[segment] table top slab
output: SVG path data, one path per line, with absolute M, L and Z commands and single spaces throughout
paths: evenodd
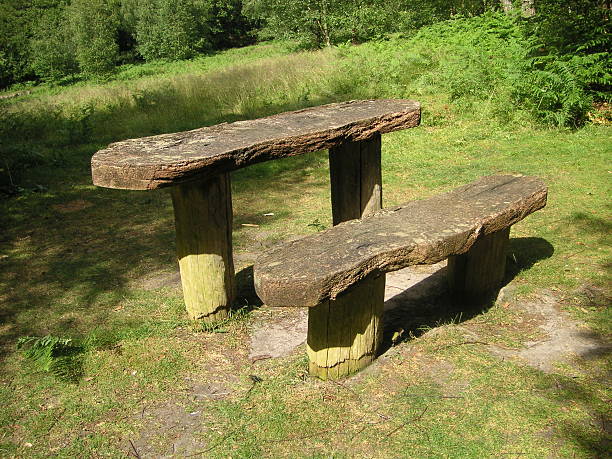
M 420 121 L 420 103 L 409 100 L 391 100 L 380 99 L 337 103 L 319 106 L 258 119 L 228 123 L 181 132 L 127 140 L 111 144 L 94 155 L 91 161 L 93 184 L 104 187 L 140 190 L 153 189 L 199 179 L 241 168 L 255 163 L 329 148 L 342 142 L 366 140 L 377 133 L 385 133 L 417 126 Z
M 345 222 L 319 233 L 291 242 L 279 245 L 257 261 L 254 270 L 256 292 L 268 306 L 314 306 L 335 297 L 365 277 L 393 271 L 415 264 L 430 264 L 467 252 L 479 236 L 493 233 L 510 226 L 546 205 L 547 187 L 538 177 L 498 175 L 483 178 L 449 192 L 426 199 L 407 203 L 397 207 L 380 211 L 370 217 Z

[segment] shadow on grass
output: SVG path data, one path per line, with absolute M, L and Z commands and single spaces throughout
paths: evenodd
M 384 353 L 393 345 L 399 342 L 417 338 L 427 331 L 441 325 L 451 323 L 462 323 L 488 310 L 494 303 L 499 291 L 492 292 L 490 296 L 480 301 L 471 301 L 460 298 L 454 297 L 449 290 L 447 282 L 447 268 L 445 267 L 408 289 L 392 298 L 387 304 L 399 305 L 385 312 L 385 329 L 380 354 Z M 539 261 L 551 257 L 554 251 L 553 245 L 541 238 L 530 237 L 528 238 L 510 238 L 510 252 L 514 257 L 507 257 L 506 274 L 502 287 L 508 284 L 520 271 L 528 269 Z
M 582 406 L 587 409 L 588 415 L 587 419 L 573 416 L 568 416 L 560 420 L 543 432 L 543 436 L 549 437 L 553 444 L 563 441 L 568 441 L 579 446 L 581 451 L 594 458 L 608 458 L 612 445 L 612 422 L 607 401 L 602 400 L 600 388 L 609 386 L 609 375 L 605 369 L 605 363 L 601 363 L 601 373 L 588 368 L 582 369 L 589 374 L 589 378 L 556 374 L 542 375 L 543 383 L 540 389 L 542 394 L 550 401 L 565 407 L 570 406 Z M 603 355 L 601 359 L 608 359 Z
M 612 441 L 612 422 L 606 402 L 601 399 L 600 388 L 609 385 L 609 375 L 603 363 L 598 372 L 589 366 L 589 361 L 598 359 L 603 362 L 609 359 L 610 347 L 605 338 L 595 332 L 585 331 L 581 334 L 591 342 L 600 342 L 601 346 L 581 352 L 576 365 L 588 365 L 581 371 L 589 377 L 574 376 L 555 373 L 547 374 L 534 369 L 527 370 L 536 373 L 539 380 L 538 393 L 556 405 L 564 407 L 583 405 L 589 414 L 588 419 L 581 419 L 577 416 L 567 416 L 550 425 L 539 434 L 553 445 L 577 445 L 580 451 L 591 457 L 598 458 L 608 457 Z M 495 298 L 487 303 L 476 304 L 463 302 L 452 297 L 447 286 L 447 268 L 441 268 L 437 272 L 387 301 L 385 305 L 393 307 L 385 312 L 385 330 L 380 354 L 384 354 L 390 347 L 400 342 L 414 339 L 431 329 L 444 324 L 464 322 L 488 310 L 494 304 Z M 554 247 L 543 238 L 511 238 L 504 285 L 508 284 L 518 273 L 553 255 Z M 392 339 L 398 336 L 398 331 L 402 331 L 400 341 Z
M 140 287 L 140 280 L 151 273 L 176 270 L 173 214 L 171 201 L 165 190 L 138 192 L 97 188 L 91 186 L 89 158 L 101 146 L 89 145 L 76 148 L 65 167 L 42 166 L 30 172 L 30 180 L 44 184 L 48 191 L 41 193 L 30 193 L 0 200 L 0 303 L 0 367 L 8 354 L 13 352 L 18 337 L 51 335 L 84 340 L 93 335 L 99 335 L 99 341 L 108 347 L 125 336 L 150 333 L 152 328 L 145 325 L 157 321 L 147 308 L 147 302 L 164 303 L 164 295 L 177 304 L 177 293 L 150 293 Z M 253 166 L 251 170 L 238 171 L 232 176 L 234 200 L 239 200 L 258 190 L 267 190 L 287 198 L 289 192 L 301 195 L 322 186 L 322 180 L 306 179 L 305 169 L 321 168 L 321 155 L 310 154 L 279 161 L 272 161 Z M 254 209 L 234 205 L 234 222 L 252 221 L 256 217 Z M 260 303 L 258 298 L 247 292 L 241 296 L 243 302 L 237 306 L 257 307 Z M 183 309 L 178 307 L 170 312 L 177 324 L 187 319 Z M 255 204 L 271 199 L 269 194 L 260 193 Z M 288 214 L 279 208 L 276 218 L 283 218 Z M 238 273 L 240 286 L 242 277 L 249 277 L 248 272 Z M 234 235 L 243 229 L 237 224 Z

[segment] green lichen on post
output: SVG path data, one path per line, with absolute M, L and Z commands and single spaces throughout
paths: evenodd
M 334 300 L 329 300 L 309 309 L 307 348 L 310 375 L 325 380 L 330 379 L 335 380 L 359 371 L 369 365 L 375 358 L 382 338 L 383 326 L 382 320 L 384 299 L 385 276 L 363 280 L 354 288 Z
M 234 270 L 232 256 L 232 217 L 231 194 L 229 174 L 221 174 L 211 179 L 178 185 L 172 188 L 172 197 L 174 208 L 176 231 L 176 241 L 184 298 L 188 314 L 191 319 L 198 319 L 211 323 L 227 318 L 234 296 Z

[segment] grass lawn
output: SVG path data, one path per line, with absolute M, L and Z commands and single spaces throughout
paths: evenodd
M 171 454 L 199 457 L 469 457 L 608 457 L 610 449 L 610 336 L 612 132 L 608 124 L 592 124 L 578 130 L 544 129 L 523 121 L 504 124 L 487 116 L 486 108 L 449 102 L 446 95 L 423 91 L 411 97 L 424 104 L 422 127 L 383 136 L 383 197 L 385 206 L 433 195 L 492 173 L 520 173 L 541 176 L 549 186 L 549 205 L 513 228 L 508 264 L 510 281 L 503 299 L 478 314 L 444 314 L 434 309 L 424 312 L 424 320 L 410 319 L 405 339 L 392 347 L 364 373 L 340 382 L 324 382 L 308 378 L 304 344 L 284 357 L 255 361 L 249 358 L 250 337 L 257 324 L 274 323 L 290 312 L 260 307 L 252 296 L 242 300 L 246 309 L 218 329 L 203 328 L 188 322 L 177 283 L 172 208 L 168 191 L 135 192 L 97 188 L 91 184 L 89 161 L 93 153 L 113 140 L 268 114 L 320 103 L 362 97 L 407 97 L 394 86 L 352 89 L 340 70 L 360 61 L 332 51 L 273 56 L 255 47 L 258 59 L 236 65 L 232 59 L 163 76 L 79 87 L 3 102 L 27 137 L 14 142 L 37 151 L 45 159 L 18 174 L 20 193 L 0 200 L 0 439 L 0 457 L 152 457 Z M 232 173 L 235 257 L 238 275 L 245 277 L 257 254 L 275 242 L 331 225 L 327 155 L 320 152 L 258 165 Z M 545 317 L 533 308 L 550 302 L 556 314 L 602 345 L 599 352 L 553 360 L 545 371 L 529 365 L 518 354 L 533 343 L 548 341 L 555 330 L 545 330 Z M 20 337 L 49 335 L 72 339 L 71 373 L 61 378 L 44 370 L 15 347 Z

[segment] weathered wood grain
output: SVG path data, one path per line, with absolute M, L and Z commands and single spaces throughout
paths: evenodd
M 114 143 L 94 155 L 91 161 L 93 184 L 104 187 L 140 190 L 153 189 L 205 178 L 260 162 L 330 148 L 343 142 L 368 140 L 375 135 L 416 126 L 420 123 L 420 103 L 408 100 L 366 100 L 325 105 L 259 119 L 218 125 L 177 133 L 153 136 Z
M 383 210 L 368 218 L 345 222 L 320 233 L 276 247 L 258 261 L 255 267 L 255 284 L 258 295 L 268 306 L 315 306 L 329 299 L 334 299 L 344 291 L 369 275 L 375 276 L 416 264 L 432 264 L 449 257 L 466 253 L 480 237 L 505 229 L 546 205 L 547 187 L 538 177 L 499 175 L 486 177 L 447 193 L 423 200 L 411 202 L 395 208 Z
M 373 138 L 366 141 L 356 142 L 345 142 L 329 150 L 329 158 L 332 210 L 333 224 L 336 225 L 344 221 L 361 218 L 372 214 L 382 208 L 382 181 L 381 158 L 381 136 L 377 133 Z
M 221 174 L 211 179 L 181 185 L 171 188 L 175 219 L 176 235 L 176 245 L 184 297 L 187 311 L 190 318 L 213 323 L 227 318 L 235 295 L 234 272 L 232 253 L 232 208 L 230 179 L 229 174 Z

